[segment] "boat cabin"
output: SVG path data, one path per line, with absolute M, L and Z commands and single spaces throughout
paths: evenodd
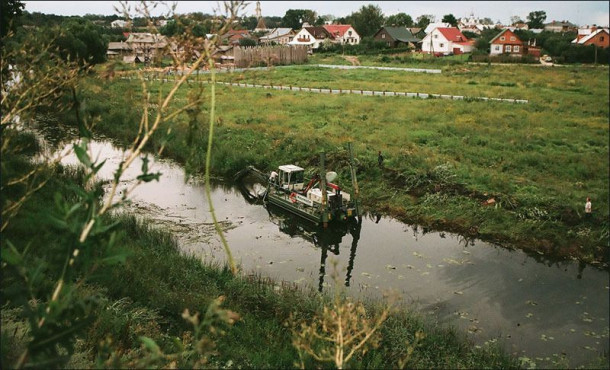
M 279 167 L 279 184 L 281 188 L 286 189 L 291 191 L 295 190 L 299 191 L 303 189 L 304 185 L 304 169 L 298 166 L 294 165 L 283 165 Z

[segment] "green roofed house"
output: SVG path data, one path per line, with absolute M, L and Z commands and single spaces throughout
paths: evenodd
M 409 29 L 405 27 L 384 26 L 378 31 L 373 36 L 376 41 L 381 41 L 386 43 L 390 48 L 394 48 L 402 46 L 408 46 L 417 49 L 421 49 L 421 38 L 413 35 Z

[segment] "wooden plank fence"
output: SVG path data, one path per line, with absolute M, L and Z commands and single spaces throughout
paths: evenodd
M 240 68 L 245 68 L 259 66 L 280 65 L 301 64 L 306 62 L 308 55 L 306 46 L 296 45 L 298 46 L 276 46 L 254 47 L 235 47 L 233 50 L 235 67 Z

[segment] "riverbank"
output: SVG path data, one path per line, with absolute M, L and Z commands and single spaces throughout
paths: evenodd
M 89 269 L 78 270 L 86 259 L 96 262 L 96 253 L 84 250 L 71 278 L 78 282 L 70 292 L 68 305 L 86 303 L 87 311 L 71 310 L 70 322 L 87 322 L 62 333 L 63 340 L 74 338 L 74 353 L 69 352 L 66 366 L 75 368 L 110 367 L 191 366 L 204 358 L 208 367 L 289 368 L 299 365 L 299 356 L 292 344 L 291 319 L 310 319 L 332 304 L 330 298 L 284 284 L 249 275 L 233 276 L 225 267 L 202 264 L 198 259 L 181 255 L 172 236 L 130 216 L 105 220 L 111 224 L 115 223 L 114 253 L 125 255 L 125 263 L 108 266 L 99 264 L 93 275 Z M 26 257 L 23 271 L 3 264 L 2 294 L 4 305 L 2 309 L 2 367 L 11 369 L 26 347 L 37 348 L 30 341 L 26 321 L 29 312 L 20 310 L 30 304 L 35 308 L 45 306 L 64 263 L 63 256 L 72 254 L 73 245 L 65 242 L 63 233 L 58 233 L 57 208 L 63 201 L 71 203 L 85 180 L 79 172 L 58 167 L 46 169 L 47 185 L 33 195 L 3 233 L 3 257 L 11 266 L 20 262 L 15 259 L 6 260 L 6 242 L 10 241 L 19 254 Z M 443 328 L 404 307 L 389 316 L 379 329 L 380 345 L 353 359 L 348 366 L 362 368 L 395 368 L 407 358 L 406 354 L 410 347 L 414 350 L 406 365 L 417 368 L 505 368 L 518 366 L 518 361 L 504 354 L 495 343 L 478 348 L 468 343 L 464 335 L 451 328 Z M 184 311 L 204 313 L 219 296 L 225 297 L 221 308 L 231 310 L 235 323 L 228 325 L 211 321 L 201 336 L 181 315 Z M 2 158 L 6 172 L 2 179 L 18 177 L 30 169 L 25 157 Z M 23 278 L 19 271 L 42 273 L 40 285 L 28 286 L 29 280 Z M 383 308 L 381 302 L 368 302 L 367 313 L 374 318 Z M 301 364 L 309 368 L 324 365 L 306 356 Z M 147 349 L 143 348 L 140 337 L 153 339 L 155 346 L 146 341 Z M 40 354 L 30 361 L 50 360 Z M 201 355 L 200 346 L 214 350 Z M 22 194 L 18 191 L 4 196 L 18 197 Z M 31 295 L 22 296 L 30 289 Z
M 408 80 L 412 88 L 443 94 L 459 88 L 463 95 L 482 95 L 481 90 L 489 97 L 527 98 L 530 104 L 516 105 L 492 102 L 443 101 L 436 99 L 401 100 L 393 97 L 323 96 L 292 91 L 248 91 L 218 86 L 217 123 L 212 169 L 215 175 L 229 177 L 249 164 L 269 170 L 280 164 L 294 162 L 308 168 L 317 167 L 317 150 L 326 150 L 330 166 L 340 166 L 345 157 L 342 147 L 346 140 L 354 141 L 363 201 L 369 211 L 388 214 L 406 222 L 437 230 L 442 229 L 520 249 L 551 259 L 577 259 L 599 267 L 608 267 L 608 151 L 607 106 L 594 106 L 604 93 L 589 93 L 581 88 L 562 89 L 560 85 L 567 79 L 569 84 L 586 83 L 595 71 L 565 70 L 565 76 L 550 72 L 535 73 L 515 68 L 494 70 L 486 67 L 465 71 L 461 65 L 437 75 L 410 74 Z M 217 76 L 227 81 L 296 85 L 301 84 L 328 88 L 331 84 L 356 89 L 353 80 L 371 90 L 380 89 L 406 91 L 408 87 L 391 71 L 339 71 L 309 67 L 300 67 Z M 92 79 L 85 92 L 91 110 L 102 117 L 97 130 L 126 142 L 137 133 L 137 126 L 127 122 L 139 122 L 137 82 L 115 80 L 106 84 Z M 207 103 L 200 110 L 173 119 L 171 139 L 156 137 L 151 148 L 165 145 L 164 154 L 185 165 L 190 171 L 199 172 L 203 169 L 203 151 L 187 144 L 189 135 L 196 134 L 199 141 L 206 141 Z M 597 208 L 591 221 L 584 220 L 582 210 L 586 196 L 593 197 Z M 188 91 L 198 86 L 195 79 L 178 94 L 177 106 L 186 103 Z M 167 88 L 163 82 L 151 82 L 151 93 L 155 94 Z M 382 150 L 386 159 L 383 169 L 376 166 L 377 150 Z M 604 84 L 595 83 L 588 88 L 595 92 Z M 256 105 L 266 109 L 251 110 Z M 205 94 L 210 86 L 202 86 Z

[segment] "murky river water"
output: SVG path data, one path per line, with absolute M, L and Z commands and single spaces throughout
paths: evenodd
M 420 229 L 386 217 L 364 217 L 360 228 L 332 233 L 320 233 L 304 224 L 271 209 L 249 204 L 238 189 L 230 186 L 216 185 L 212 195 L 218 218 L 222 222 L 229 245 L 244 274 L 255 273 L 282 281 L 328 290 L 333 284 L 333 269 L 340 284 L 349 285 L 348 291 L 355 296 L 377 298 L 390 289 L 398 291 L 405 301 L 442 322 L 461 328 L 476 345 L 483 346 L 499 342 L 510 352 L 525 359 L 525 366 L 547 367 L 567 366 L 564 356 L 569 358 L 569 366 L 584 365 L 609 349 L 609 273 L 575 263 L 543 263 L 519 251 L 513 251 L 476 240 L 468 240 L 450 233 L 425 233 Z M 162 227 L 175 232 L 184 253 L 191 253 L 206 261 L 224 263 L 225 256 L 212 224 L 203 184 L 197 181 L 184 182 L 183 170 L 171 161 L 155 161 L 151 171 L 163 173 L 160 181 L 141 185 L 134 193 L 130 210 L 150 219 Z M 109 179 L 122 153 L 107 142 L 97 142 L 92 145 L 94 156 L 108 159 L 100 175 Z M 77 162 L 73 157 L 64 159 L 65 164 Z M 126 178 L 134 178 L 137 171 L 131 171 Z M 137 170 L 141 164 L 135 163 L 132 167 Z

